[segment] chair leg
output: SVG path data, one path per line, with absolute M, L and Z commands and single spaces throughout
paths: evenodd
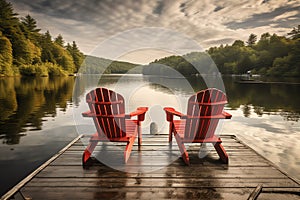
M 91 141 L 88 145 L 83 154 L 82 160 L 82 164 L 84 168 L 85 168 L 88 161 L 91 155 L 98 143 L 98 141 Z
M 142 144 L 142 136 L 141 125 L 139 121 L 138 124 L 139 122 L 138 127 L 138 146 L 140 147 Z
M 175 133 L 174 135 L 179 148 L 181 153 L 181 155 L 184 161 L 187 165 L 190 165 L 188 153 L 185 147 L 183 142 L 182 141 L 182 140 L 179 135 Z
M 173 124 L 171 121 L 169 124 L 169 143 L 172 144 L 172 136 L 173 128 Z
M 127 143 L 124 153 L 124 160 L 126 164 L 130 156 L 132 149 L 135 139 L 135 137 L 131 137 Z
M 228 160 L 228 156 L 224 148 L 221 144 L 220 142 L 216 142 L 218 143 L 214 144 L 214 148 L 215 148 L 219 156 L 223 163 L 228 164 L 229 158 Z

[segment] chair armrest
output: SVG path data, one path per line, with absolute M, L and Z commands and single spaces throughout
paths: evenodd
M 148 107 L 138 107 L 136 111 L 132 112 L 129 114 L 125 115 L 125 118 L 129 119 L 134 116 L 137 116 L 138 117 L 138 121 L 144 121 L 145 117 L 145 113 L 148 111 Z
M 123 114 L 113 115 L 104 115 L 96 114 L 90 111 L 88 111 L 81 114 L 83 115 L 81 116 L 86 117 L 94 117 L 109 118 L 122 118 L 127 117 Z
M 200 116 L 202 115 L 198 116 L 188 116 L 188 115 L 184 118 L 195 119 L 231 119 L 232 115 L 224 111 L 220 114 L 216 115 Z
M 167 121 L 172 122 L 173 120 L 174 115 L 180 117 L 182 119 L 186 118 L 186 115 L 183 114 L 175 110 L 174 108 L 170 107 L 165 107 L 164 109 L 166 113 Z
M 94 114 L 90 111 L 85 111 L 87 112 L 83 112 L 82 115 L 84 117 L 92 117 L 93 115 Z
M 231 119 L 232 115 L 224 111 L 223 110 L 222 114 L 225 118 L 226 119 Z

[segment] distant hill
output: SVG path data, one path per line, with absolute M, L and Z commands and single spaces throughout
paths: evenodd
M 216 66 L 213 61 L 207 53 L 203 52 L 192 52 L 181 56 L 176 56 L 174 55 L 156 60 L 148 65 L 144 66 L 143 71 L 143 75 L 153 75 L 178 77 L 179 76 L 188 76 L 198 74 L 209 74 L 218 73 Z
M 131 69 L 130 73 L 134 73 L 139 74 L 137 73 L 142 73 L 141 67 L 137 68 L 134 67 L 140 66 L 137 64 L 120 61 L 115 61 L 108 59 L 87 55 L 84 60 L 79 70 L 79 73 L 88 74 L 118 74 L 127 73 Z

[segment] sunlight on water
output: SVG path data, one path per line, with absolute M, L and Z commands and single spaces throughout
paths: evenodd
M 251 114 L 248 118 L 243 116 L 243 110 L 239 108 L 240 109 L 228 111 L 233 115 L 231 120 L 226 122 L 226 126 L 223 128 L 224 133 L 229 133 L 238 136 L 243 142 L 251 147 L 266 158 L 277 165 L 284 171 L 300 180 L 299 174 L 300 166 L 299 159 L 300 161 L 300 146 L 297 144 L 300 140 L 300 121 L 288 121 L 276 112 L 272 113 L 272 112 L 259 116 L 253 113 L 253 108 Z

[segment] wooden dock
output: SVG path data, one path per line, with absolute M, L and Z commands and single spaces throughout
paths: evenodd
M 0 199 L 17 199 L 21 197 L 25 199 L 157 199 L 257 199 L 261 200 L 270 199 L 300 199 L 300 185 L 297 181 L 281 171 L 274 165 L 232 135 L 222 135 L 223 145 L 229 155 L 229 165 L 222 164 L 214 150 L 209 151 L 208 156 L 202 159 L 198 158 L 199 144 L 190 145 L 188 149 L 191 160 L 191 166 L 186 166 L 180 157 L 176 143 L 169 147 L 167 140 L 167 135 L 157 135 L 149 137 L 144 137 L 142 147 L 139 152 L 137 145 L 133 147 L 133 152 L 126 165 L 118 161 L 122 160 L 122 152 L 115 149 L 113 144 L 99 146 L 96 150 L 102 159 L 109 158 L 111 168 L 99 162 L 95 162 L 89 169 L 83 169 L 81 165 L 81 158 L 84 148 L 82 141 L 89 137 L 79 137 L 20 183 Z

